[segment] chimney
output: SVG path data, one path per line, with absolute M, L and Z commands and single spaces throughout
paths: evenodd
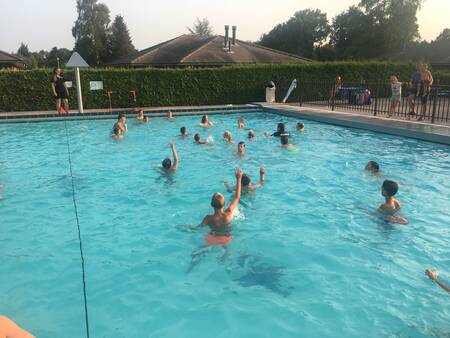
M 232 26 L 232 44 L 235 45 L 236 41 L 236 32 L 237 26 Z
M 227 47 L 227 45 L 229 38 L 229 25 L 225 25 L 225 30 L 224 43 L 224 47 Z

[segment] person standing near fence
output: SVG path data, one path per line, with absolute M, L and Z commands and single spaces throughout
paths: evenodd
M 431 87 L 434 81 L 433 77 L 431 73 L 428 69 L 428 65 L 423 63 L 420 67 L 420 73 L 421 77 L 417 94 L 421 101 L 421 112 L 417 119 L 419 121 L 423 120 L 427 111 L 427 107 L 429 95 L 431 91 Z
M 416 114 L 415 110 L 416 106 L 415 102 L 421 78 L 420 68 L 421 66 L 419 63 L 416 67 L 416 72 L 412 75 L 410 80 L 408 84 L 408 103 L 410 111 L 409 110 L 408 119 L 409 119 Z
M 335 102 L 336 97 L 341 89 L 343 84 L 342 78 L 339 76 L 337 76 L 335 80 L 335 83 L 333 87 L 330 92 L 330 95 L 328 103 L 329 105 L 333 103 L 334 100 Z
M 67 115 L 69 111 L 68 95 L 68 91 L 64 82 L 64 79 L 61 72 L 61 68 L 55 68 L 53 74 L 51 85 L 52 93 L 54 97 L 56 103 L 56 107 L 58 114 L 61 114 L 63 109 Z
M 402 93 L 402 83 L 397 80 L 399 79 L 395 76 L 391 76 L 390 80 L 391 86 L 392 96 L 391 94 L 390 105 L 388 115 L 387 117 L 390 118 L 395 112 L 398 105 L 401 101 Z

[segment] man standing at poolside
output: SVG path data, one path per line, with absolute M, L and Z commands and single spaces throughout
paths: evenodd
M 408 120 L 412 116 L 416 115 L 415 109 L 416 107 L 415 102 L 419 87 L 421 79 L 421 74 L 420 70 L 421 68 L 421 64 L 416 65 L 416 72 L 412 75 L 410 80 L 408 84 L 408 96 L 407 100 L 409 105 L 410 111 L 408 115 Z

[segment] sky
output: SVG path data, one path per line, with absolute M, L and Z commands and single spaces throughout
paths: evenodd
M 259 39 L 262 33 L 268 32 L 277 24 L 288 20 L 296 11 L 308 8 L 318 8 L 327 14 L 329 20 L 352 5 L 358 3 L 358 0 L 102 0 L 110 8 L 112 21 L 117 14 L 123 15 L 136 48 L 143 49 L 188 32 L 186 26 L 192 26 L 196 18 L 208 18 L 216 34 L 223 34 L 224 24 L 237 25 L 237 39 L 255 41 Z M 76 18 L 76 0 L 0 0 L 0 50 L 15 52 L 23 41 L 31 51 L 48 50 L 55 46 L 72 49 L 74 44 L 71 29 Z M 450 0 L 426 0 L 418 15 L 419 31 L 423 40 L 432 40 L 445 28 L 450 28 Z

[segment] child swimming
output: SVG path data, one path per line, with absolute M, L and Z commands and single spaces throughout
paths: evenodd
M 260 188 L 264 186 L 265 178 L 264 180 L 265 170 L 262 166 L 259 171 L 260 178 L 260 182 L 257 184 L 251 184 L 251 178 L 247 174 L 243 173 L 241 181 L 242 185 L 242 193 L 247 193 L 251 191 L 255 191 Z M 227 191 L 231 192 L 235 190 L 236 190 L 236 186 L 232 187 L 225 180 L 224 184 L 227 190 Z
M 185 137 L 189 135 L 185 126 L 184 126 L 180 128 L 180 135 L 181 137 Z
M 244 156 L 245 154 L 245 146 L 246 148 L 244 141 L 243 143 L 242 141 L 238 143 L 238 147 L 237 154 L 240 156 Z
M 254 131 L 251 129 L 248 131 L 247 138 L 251 140 L 255 138 L 255 136 L 256 136 Z
M 289 132 L 288 134 L 285 130 L 285 124 L 283 123 L 278 123 L 277 127 L 277 131 L 270 135 L 270 136 L 281 137 L 282 135 L 286 135 L 289 136 Z
M 172 152 L 173 158 L 173 165 L 172 162 L 169 158 L 165 158 L 162 162 L 162 166 L 165 171 L 168 172 L 174 172 L 177 170 L 179 162 L 179 158 L 177 154 L 175 146 L 173 142 L 170 142 L 169 144 Z
M 149 119 L 148 117 L 144 115 L 144 112 L 141 108 L 138 112 L 136 119 L 138 122 L 142 123 L 146 123 L 150 120 Z
M 397 183 L 394 181 L 389 180 L 385 180 L 382 185 L 381 192 L 383 197 L 385 197 L 385 203 L 380 205 L 379 207 L 379 211 L 383 213 L 392 214 L 393 214 L 400 210 L 400 203 L 396 198 L 395 200 L 394 196 L 398 191 L 399 187 Z
M 238 127 L 239 129 L 243 129 L 245 125 L 243 117 L 240 117 L 238 120 Z
M 213 124 L 209 119 L 207 115 L 203 115 L 201 122 L 199 125 L 201 127 L 205 128 L 209 128 L 213 126 Z
M 170 120 L 174 120 L 173 113 L 170 111 L 168 111 L 167 114 L 167 119 Z
M 113 133 L 112 137 L 116 140 L 120 140 L 123 139 L 123 134 L 120 128 L 116 127 L 113 129 Z
M 207 140 L 201 139 L 200 135 L 197 132 L 194 136 L 194 141 L 198 144 L 207 144 L 208 142 Z
M 303 132 L 305 128 L 303 123 L 302 122 L 298 122 L 296 126 L 296 130 L 300 132 Z
M 211 200 L 211 205 L 214 210 L 214 214 L 205 216 L 202 222 L 197 226 L 200 227 L 210 226 L 210 232 L 205 237 L 206 245 L 228 245 L 232 240 L 230 223 L 232 224 L 233 214 L 239 202 L 241 195 L 241 184 L 243 173 L 238 167 L 235 172 L 236 182 L 236 190 L 235 195 L 229 206 L 224 211 L 225 203 L 225 198 L 221 193 L 217 192 L 214 194 Z
M 126 122 L 126 116 L 123 114 L 119 114 L 118 119 L 118 121 L 114 124 L 113 131 L 113 133 L 116 128 L 119 128 L 122 134 L 128 131 L 128 128 L 125 122 Z
M 295 148 L 294 145 L 289 143 L 289 139 L 288 134 L 282 134 L 280 137 L 280 143 L 281 147 L 289 149 L 293 149 Z
M 374 161 L 370 161 L 366 164 L 365 169 L 365 170 L 370 172 L 374 174 L 378 174 L 380 172 L 380 168 L 378 163 Z
M 233 140 L 232 137 L 231 132 L 227 131 L 225 131 L 223 135 L 223 137 L 224 141 L 231 144 L 235 142 Z

